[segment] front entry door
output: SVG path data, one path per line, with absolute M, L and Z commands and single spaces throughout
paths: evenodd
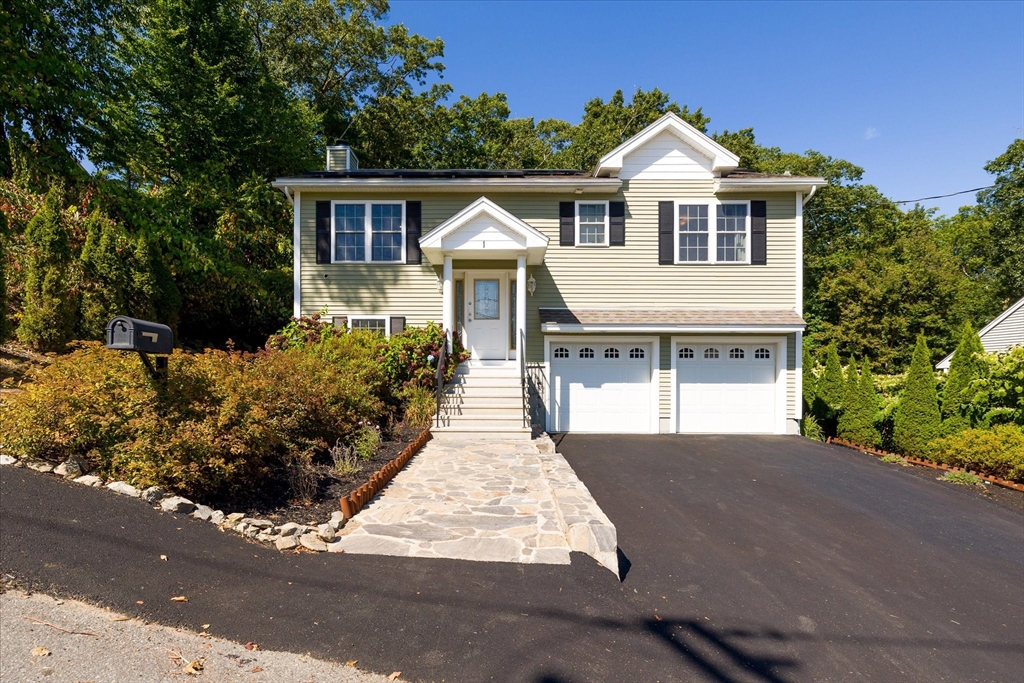
M 494 273 L 494 275 L 467 276 L 466 307 L 466 343 L 474 360 L 506 360 L 508 351 L 507 329 L 509 321 L 507 278 Z

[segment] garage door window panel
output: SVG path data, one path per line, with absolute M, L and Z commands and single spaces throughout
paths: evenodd
M 705 360 L 714 360 L 718 359 L 720 355 L 718 349 L 714 347 L 708 347 L 704 349 L 703 356 Z
M 553 353 L 554 358 L 559 359 L 568 359 L 570 355 L 568 348 L 564 347 L 557 347 Z
M 640 347 L 635 347 L 629 350 L 629 358 L 635 360 L 640 360 L 645 359 L 646 355 L 645 349 Z
M 604 359 L 618 359 L 620 356 L 619 348 L 609 347 L 604 349 Z
M 581 359 L 594 359 L 595 355 L 593 348 L 588 347 L 584 347 L 579 349 L 578 357 Z
M 770 349 L 764 347 L 760 347 L 755 350 L 754 354 L 754 358 L 758 360 L 766 360 L 771 359 L 771 353 Z
M 686 360 L 693 359 L 695 354 L 693 348 L 687 347 L 681 347 L 678 352 L 678 358 Z
M 729 349 L 729 358 L 732 360 L 741 360 L 745 358 L 745 352 L 743 348 L 738 347 L 734 347 Z

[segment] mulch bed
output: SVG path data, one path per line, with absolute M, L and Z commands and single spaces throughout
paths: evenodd
M 377 452 L 371 459 L 360 462 L 361 469 L 355 473 L 344 476 L 333 474 L 321 478 L 316 497 L 310 504 L 300 504 L 293 501 L 268 500 L 256 502 L 236 510 L 245 512 L 247 516 L 270 520 L 280 524 L 288 521 L 305 524 L 320 524 L 331 517 L 331 512 L 340 511 L 340 498 L 369 482 L 371 476 L 387 463 L 396 457 L 419 436 L 422 430 L 399 423 L 392 428 L 387 440 L 383 442 Z

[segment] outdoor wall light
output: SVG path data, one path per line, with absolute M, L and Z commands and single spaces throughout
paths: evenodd
M 528 279 L 526 283 L 528 292 L 531 296 L 536 292 L 537 282 L 532 274 L 531 274 Z

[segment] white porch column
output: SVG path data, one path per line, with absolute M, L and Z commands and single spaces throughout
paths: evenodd
M 526 306 L 527 287 L 526 282 L 526 255 L 521 255 L 517 257 L 517 276 L 516 280 L 517 284 L 516 313 L 516 342 L 517 360 L 521 370 L 525 365 L 524 333 L 525 328 Z
M 443 267 L 442 299 L 443 311 L 443 327 L 448 337 L 448 350 L 451 351 L 451 341 L 454 330 L 454 316 L 452 259 L 452 255 L 444 255 Z

